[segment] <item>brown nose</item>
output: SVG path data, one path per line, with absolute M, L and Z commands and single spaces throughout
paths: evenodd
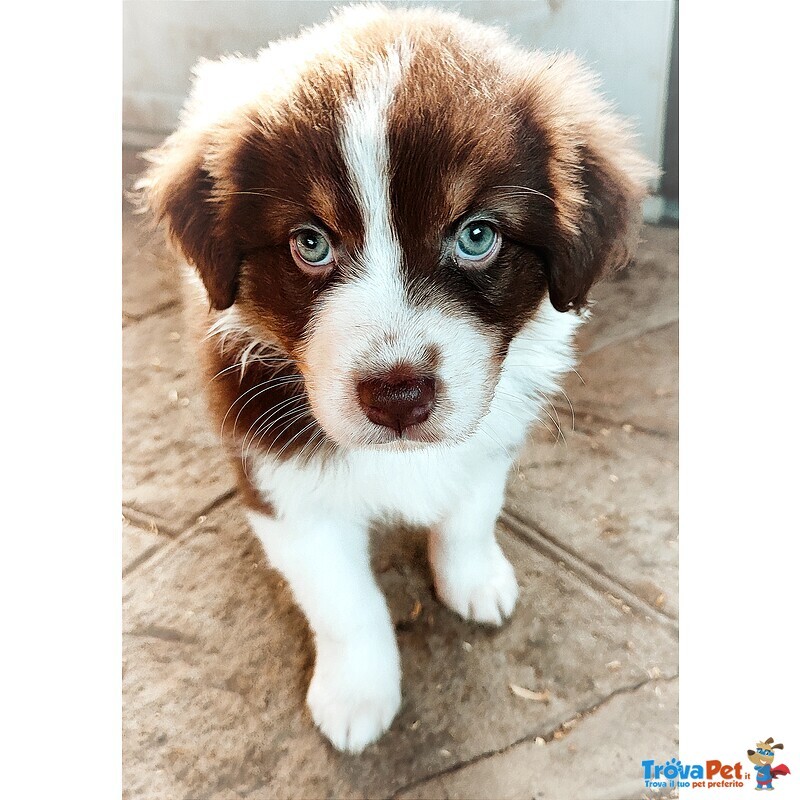
M 368 419 L 375 424 L 393 429 L 400 437 L 404 429 L 427 420 L 433 407 L 435 398 L 435 378 L 427 376 L 394 376 L 390 374 L 361 380 L 357 385 L 357 391 L 360 403 Z

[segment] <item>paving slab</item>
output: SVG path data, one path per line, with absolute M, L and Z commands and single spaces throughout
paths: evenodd
M 303 702 L 312 663 L 311 641 L 305 624 L 280 576 L 267 568 L 261 547 L 247 529 L 236 500 L 215 510 L 203 524 L 164 547 L 127 580 L 124 607 L 124 784 L 129 798 L 337 798 L 385 797 L 466 761 L 510 747 L 526 737 L 544 736 L 613 695 L 640 685 L 655 674 L 670 676 L 677 671 L 675 638 L 670 632 L 614 605 L 567 570 L 501 529 L 501 543 L 517 571 L 521 586 L 519 607 L 511 623 L 496 631 L 461 621 L 433 598 L 423 534 L 403 531 L 377 537 L 373 561 L 395 620 L 404 668 L 404 706 L 388 734 L 358 757 L 339 755 L 314 729 Z M 547 702 L 524 699 L 511 691 L 511 684 L 545 694 Z M 674 700 L 668 700 L 670 719 L 678 720 Z
M 595 427 L 602 427 L 603 422 L 634 426 L 667 437 L 678 438 L 678 323 L 671 323 L 632 339 L 608 345 L 582 359 L 577 369 L 580 376 L 570 372 L 564 383 L 564 391 L 576 413 L 582 418 L 578 421 L 581 426 L 592 426 L 594 417 L 602 421 Z M 562 420 L 570 421 L 570 410 L 563 395 L 556 395 L 553 399 Z
M 642 233 L 642 240 L 635 263 L 600 283 L 592 291 L 593 307 L 591 319 L 583 326 L 578 335 L 579 352 L 586 355 L 611 343 L 639 336 L 647 331 L 662 327 L 678 319 L 678 229 L 646 225 Z
M 123 516 L 122 539 L 122 567 L 123 575 L 127 574 L 134 568 L 155 552 L 170 539 L 160 534 L 154 525 L 146 529 L 138 526 L 132 522 L 127 517 Z
M 123 324 L 128 324 L 178 301 L 178 287 L 179 273 L 176 259 L 168 252 L 162 235 L 150 229 L 145 218 L 134 214 L 129 204 L 124 201 L 122 215 L 122 296 Z
M 234 477 L 213 434 L 213 427 L 207 417 L 205 399 L 197 387 L 197 378 L 189 366 L 190 361 L 184 345 L 182 316 L 179 308 L 173 307 L 125 327 L 123 334 L 123 504 L 151 517 L 161 529 L 173 533 L 182 530 L 207 508 L 233 489 Z
M 593 568 L 621 583 L 655 610 L 673 617 L 677 616 L 677 563 L 678 509 L 677 442 L 619 427 L 594 424 L 588 432 L 578 429 L 565 433 L 565 441 L 555 442 L 552 436 L 540 428 L 535 432 L 522 455 L 520 468 L 509 480 L 505 507 L 510 514 L 544 534 Z
M 592 712 L 577 720 L 573 728 L 556 732 L 557 738 L 527 740 L 504 751 L 457 769 L 450 773 L 420 784 L 398 796 L 398 800 L 428 800 L 432 798 L 491 798 L 499 800 L 639 800 L 644 796 L 641 761 L 648 759 L 664 761 L 677 755 L 678 735 L 675 713 L 678 701 L 677 681 L 655 680 L 631 691 L 617 693 Z

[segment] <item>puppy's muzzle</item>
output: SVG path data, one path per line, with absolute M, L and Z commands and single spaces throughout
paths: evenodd
M 359 381 L 356 388 L 360 404 L 367 418 L 373 423 L 390 429 L 401 437 L 406 429 L 425 422 L 429 417 L 435 404 L 436 394 L 436 382 L 433 376 L 416 374 L 403 370 L 396 370 L 383 375 L 369 377 Z

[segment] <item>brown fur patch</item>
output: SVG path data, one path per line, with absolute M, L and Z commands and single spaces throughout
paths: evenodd
M 239 495 L 244 505 L 248 508 L 269 517 L 275 518 L 277 515 L 275 507 L 270 501 L 265 499 L 255 486 L 250 477 L 242 461 L 235 459 L 231 459 L 237 473 L 237 483 L 239 490 Z
M 219 422 L 221 435 L 230 450 L 232 460 L 241 466 L 246 476 L 251 479 L 252 457 L 259 453 L 287 457 L 328 451 L 332 445 L 322 431 L 311 412 L 302 375 L 294 364 L 277 350 L 267 350 L 253 353 L 242 368 L 241 358 L 247 343 L 222 343 L 216 336 L 203 343 L 205 373 L 212 415 Z

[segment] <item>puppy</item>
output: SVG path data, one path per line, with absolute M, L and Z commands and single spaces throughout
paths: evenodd
M 199 277 L 190 303 L 203 334 L 197 348 L 210 394 L 210 407 L 238 473 L 250 523 L 273 566 L 285 576 L 314 633 L 317 661 L 306 699 L 314 721 L 336 748 L 357 753 L 387 730 L 401 703 L 400 661 L 390 615 L 368 564 L 368 526 L 376 519 L 396 515 L 430 528 L 429 553 L 438 598 L 464 619 L 497 626 L 512 613 L 519 592 L 513 570 L 494 538 L 508 471 L 549 395 L 573 364 L 571 342 L 592 285 L 601 275 L 628 263 L 638 236 L 641 202 L 654 169 L 632 149 L 630 130 L 597 93 L 595 79 L 573 56 L 524 52 L 498 32 L 449 13 L 359 6 L 340 11 L 328 23 L 271 45 L 252 59 L 238 56 L 200 64 L 178 130 L 153 152 L 140 187 L 145 202 Z

